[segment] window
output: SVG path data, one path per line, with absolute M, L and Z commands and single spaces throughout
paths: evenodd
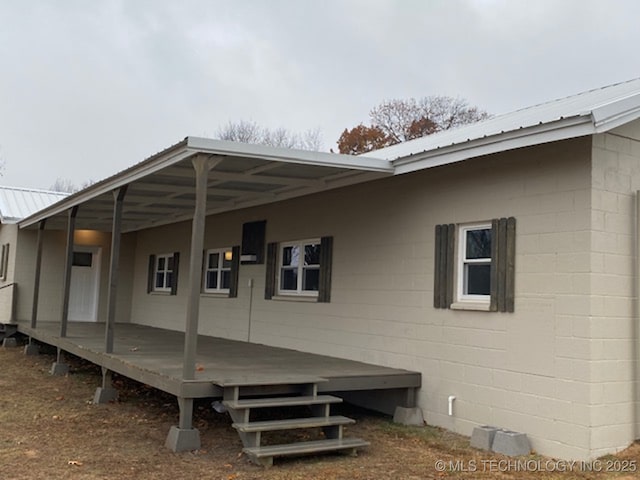
M 232 248 L 225 248 L 223 249 L 215 249 L 207 250 L 205 256 L 204 283 L 204 292 L 209 293 L 228 293 L 231 285 L 233 253 Z
M 271 243 L 267 244 L 265 290 L 265 299 L 269 300 L 277 295 L 316 298 L 318 303 L 330 303 L 331 291 L 333 237 L 327 236 L 320 239 L 315 239 L 281 243 Z
M 166 292 L 176 296 L 177 292 L 179 265 L 179 252 L 175 252 L 171 254 L 149 255 L 149 263 L 147 289 L 147 293 L 156 292 Z
M 90 252 L 82 252 L 74 251 L 72 258 L 72 266 L 79 267 L 92 267 L 93 254 Z
M 10 244 L 5 242 L 2 246 L 0 257 L 0 280 L 6 280 L 8 272 L 9 252 L 9 248 Z
M 457 271 L 458 283 L 457 296 L 459 301 L 467 301 L 490 302 L 491 265 L 492 261 L 491 224 L 472 226 L 463 226 L 459 228 L 458 273 Z
M 515 254 L 515 217 L 493 219 L 490 223 L 481 223 L 470 225 L 457 225 L 451 224 L 437 225 L 435 232 L 434 280 L 434 308 L 467 308 L 506 312 L 514 312 Z
M 292 243 L 285 243 L 281 245 L 279 259 L 279 292 L 286 294 L 317 295 L 319 288 L 321 243 L 319 239 L 315 240 L 309 240 Z
M 159 291 L 170 291 L 173 283 L 174 271 L 174 260 L 173 255 L 169 254 L 167 255 L 158 255 L 156 259 L 155 277 L 154 290 Z

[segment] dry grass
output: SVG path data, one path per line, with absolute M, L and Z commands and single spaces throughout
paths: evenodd
M 0 349 L 0 479 L 165 479 L 200 478 L 229 480 L 240 479 L 294 480 L 309 479 L 365 479 L 497 478 L 567 479 L 638 478 L 634 473 L 594 473 L 575 471 L 561 474 L 547 471 L 517 472 L 498 467 L 491 470 L 489 462 L 509 459 L 469 448 L 468 439 L 436 428 L 410 428 L 393 425 L 388 418 L 353 409 L 347 413 L 357 418 L 357 424 L 348 429 L 348 434 L 369 440 L 372 445 L 355 457 L 335 455 L 277 461 L 273 468 L 265 470 L 250 463 L 240 452 L 241 444 L 226 415 L 215 414 L 206 401 L 197 405 L 195 422 L 201 433 L 202 449 L 196 452 L 174 454 L 163 447 L 165 437 L 171 425 L 176 424 L 178 413 L 174 397 L 120 377 L 115 378 L 122 395 L 118 403 L 103 405 L 90 404 L 94 392 L 100 381 L 99 368 L 78 360 L 73 361 L 71 374 L 65 377 L 53 377 L 48 373 L 53 356 L 26 357 L 20 349 Z M 636 444 L 618 456 L 601 459 L 616 469 L 621 466 L 617 461 L 635 462 L 640 460 L 640 448 Z M 444 461 L 446 466 L 459 464 L 469 470 L 475 465 L 476 472 L 436 471 L 436 461 Z M 525 460 L 547 462 L 546 458 L 531 456 Z

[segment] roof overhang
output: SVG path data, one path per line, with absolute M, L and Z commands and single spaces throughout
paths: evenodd
M 65 229 L 67 222 L 67 212 L 77 205 L 76 228 L 111 231 L 114 206 L 113 194 L 122 187 L 127 186 L 123 209 L 122 232 L 128 232 L 189 219 L 193 216 L 195 197 L 195 176 L 191 159 L 202 155 L 214 160 L 208 179 L 207 215 L 270 203 L 394 175 L 393 165 L 386 160 L 321 152 L 314 152 L 245 144 L 194 137 L 187 137 L 182 141 L 155 155 L 115 175 L 97 183 L 22 220 L 18 225 L 22 228 L 32 228 L 46 219 L 46 229 Z
M 562 119 L 554 122 L 544 123 L 531 127 L 501 133 L 447 146 L 441 147 L 394 160 L 395 174 L 401 174 L 458 162 L 482 156 L 525 147 L 589 135 L 596 133 L 591 114 Z
M 397 175 L 462 161 L 486 155 L 557 141 L 604 133 L 640 118 L 640 78 L 630 81 L 520 110 L 455 129 L 445 131 L 371 152 L 367 156 L 391 160 Z

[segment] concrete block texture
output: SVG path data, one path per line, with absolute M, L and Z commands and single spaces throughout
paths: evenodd
M 495 436 L 495 435 L 499 428 L 491 426 L 485 425 L 483 426 L 475 427 L 472 434 L 470 442 L 471 447 L 478 448 L 484 450 L 491 450 Z
M 24 346 L 24 354 L 28 356 L 37 356 L 39 353 L 39 346 L 34 344 L 29 344 Z
M 15 338 L 11 337 L 7 338 L 5 338 L 2 342 L 2 346 L 5 348 L 12 348 L 17 347 L 17 342 Z
M 51 375 L 59 376 L 63 376 L 68 374 L 69 372 L 69 368 L 68 364 L 66 364 L 58 362 L 54 362 L 50 370 Z
M 410 408 L 397 406 L 399 407 L 396 407 L 393 419 L 394 423 L 397 423 L 409 426 L 424 426 L 425 423 L 423 413 L 421 408 L 416 407 Z
M 200 449 L 201 444 L 200 439 L 199 430 L 195 429 L 181 429 L 176 426 L 172 426 L 168 434 L 165 444 L 166 447 L 174 452 L 191 451 Z
M 112 388 L 106 388 L 98 387 L 95 392 L 93 402 L 95 404 L 102 404 L 111 402 L 116 401 L 118 397 L 118 393 L 116 389 Z
M 492 450 L 495 452 L 511 456 L 528 455 L 531 450 L 530 444 L 526 434 L 507 430 L 499 430 L 495 432 L 495 436 L 492 445 Z

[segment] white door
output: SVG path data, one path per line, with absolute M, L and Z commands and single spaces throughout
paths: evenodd
M 101 251 L 101 247 L 85 246 L 75 246 L 73 254 L 71 276 L 70 296 L 69 305 L 69 320 L 76 321 L 97 321 L 97 317 L 99 293 L 100 261 Z

